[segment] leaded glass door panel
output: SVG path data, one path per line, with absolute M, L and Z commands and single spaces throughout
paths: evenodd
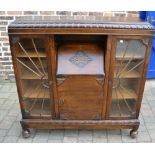
M 33 37 L 17 37 L 13 38 L 14 47 L 15 51 L 14 53 L 14 57 L 16 64 L 16 71 L 18 72 L 18 76 L 15 78 L 20 81 L 18 87 L 20 95 L 20 100 L 22 108 L 23 115 L 28 118 L 31 117 L 51 117 L 51 113 L 50 94 L 49 88 L 50 90 L 49 82 L 48 67 L 47 54 L 48 50 L 47 39 L 45 38 L 39 37 L 35 37 L 31 36 Z
M 113 74 L 111 90 L 111 99 L 110 104 L 109 117 L 125 119 L 131 118 L 135 118 L 136 117 L 136 113 L 137 107 L 139 103 L 139 94 L 144 68 L 145 59 L 149 39 L 145 38 L 132 38 L 134 39 L 122 37 L 124 38 L 116 38 L 114 39 L 113 52 L 113 60 L 111 63 L 111 69 L 113 70 Z

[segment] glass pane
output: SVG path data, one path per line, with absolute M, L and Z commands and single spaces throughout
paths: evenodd
M 146 47 L 142 40 L 128 40 L 119 39 L 117 42 L 116 53 L 115 58 L 114 75 L 112 91 L 112 105 L 111 116 L 120 117 L 135 117 L 136 111 L 136 103 L 138 95 L 139 82 L 140 80 L 143 67 L 144 59 L 145 55 Z
M 49 92 L 48 75 L 47 64 L 46 53 L 45 42 L 43 39 L 37 38 L 23 38 L 16 43 L 16 57 L 18 70 L 20 75 L 19 76 L 21 84 L 22 90 L 22 98 L 26 112 L 30 113 L 30 115 L 35 116 L 39 116 L 50 115 L 50 99 Z

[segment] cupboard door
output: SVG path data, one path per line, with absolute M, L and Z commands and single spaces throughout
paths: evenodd
M 17 83 L 21 106 L 23 115 L 24 118 L 35 117 L 51 117 L 51 108 L 50 103 L 49 84 L 48 69 L 47 52 L 47 47 L 48 47 L 46 38 L 38 37 L 27 37 L 21 36 L 18 38 L 13 38 L 12 42 L 14 43 L 14 49 L 12 52 L 12 54 L 14 62 Z
M 148 57 L 147 51 L 147 47 L 149 42 L 149 38 L 143 38 L 137 37 L 138 38 L 125 37 L 120 38 L 122 37 L 116 38 L 118 37 L 114 38 L 113 53 L 111 65 L 112 77 L 112 83 L 111 90 L 110 95 L 111 93 L 111 98 L 109 106 L 109 117 L 116 118 L 124 119 L 135 118 L 137 113 L 137 109 L 140 105 L 141 99 L 139 99 L 140 93 L 144 93 L 141 90 L 141 86 L 143 86 L 145 82 L 141 82 L 145 75 L 143 75 L 145 66 L 146 57 Z
M 79 120 L 97 120 L 101 119 L 101 115 L 103 103 L 103 80 L 96 77 L 86 76 L 70 76 L 63 79 L 57 79 L 58 87 L 59 103 L 60 115 L 60 119 Z

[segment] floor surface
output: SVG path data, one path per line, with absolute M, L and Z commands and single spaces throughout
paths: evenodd
M 139 133 L 136 139 L 132 139 L 129 135 L 129 130 L 32 130 L 31 137 L 26 139 L 23 138 L 21 134 L 21 129 L 20 122 L 21 116 L 16 87 L 15 83 L 0 83 L 0 143 L 81 143 L 119 143 L 130 143 L 155 142 L 155 80 L 149 80 L 146 82 L 145 89 L 142 104 L 140 116 L 139 118 L 141 123 L 139 130 Z

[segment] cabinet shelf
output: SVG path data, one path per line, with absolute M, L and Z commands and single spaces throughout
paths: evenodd
M 20 79 L 25 80 L 34 80 L 32 79 L 36 80 L 34 79 L 38 80 L 42 79 L 35 74 L 31 72 L 31 73 L 25 70 L 24 69 L 24 73 L 23 71 L 22 74 L 20 78 Z M 49 78 L 46 76 L 43 78 L 46 80 Z
M 141 71 L 142 65 L 144 61 L 143 59 L 141 60 L 132 60 L 130 59 L 126 61 L 124 60 L 120 61 L 116 61 L 114 76 L 116 79 L 116 77 L 121 78 L 140 78 L 141 74 Z
M 29 57 L 34 58 L 38 58 L 39 55 L 40 58 L 46 58 L 46 54 L 45 51 L 38 51 L 38 56 L 37 54 L 35 51 L 30 50 L 28 51 L 27 52 L 29 56 Z M 21 58 L 28 58 L 28 57 L 24 52 L 20 52 L 16 54 L 16 57 Z
M 25 80 L 37 79 L 35 80 L 39 79 L 37 80 L 41 79 L 36 75 L 35 74 L 33 75 L 29 73 L 23 72 L 23 74 L 22 74 L 20 79 Z
M 45 79 L 48 79 L 47 74 L 47 67 L 45 61 L 37 60 L 32 59 L 30 60 L 23 58 L 19 59 L 21 58 L 19 58 L 17 59 L 20 65 L 19 64 L 20 75 L 21 73 L 20 78 L 21 79 L 43 79 L 41 78 Z
M 125 69 L 121 74 L 119 77 L 120 78 L 140 78 L 140 73 L 138 71 L 134 70 L 133 70 L 129 72 L 128 73 L 128 69 Z M 117 75 L 115 74 L 118 74 L 116 71 L 115 69 L 114 78 L 117 78 Z
M 139 60 L 145 59 L 141 56 L 138 56 L 132 57 L 132 55 L 130 56 L 125 56 L 124 58 L 121 56 L 116 56 L 116 60 L 119 61 L 123 61 L 121 60 L 126 61 L 127 61 L 131 59 L 134 61 Z
M 48 99 L 49 97 L 49 89 L 42 87 L 36 89 L 36 88 L 32 86 L 33 87 L 30 86 L 24 89 L 26 90 L 23 96 L 25 99 L 28 98 L 39 98 L 39 99 L 43 98 Z
M 133 99 L 137 98 L 137 96 L 135 92 L 133 90 L 125 88 L 114 88 L 112 92 L 112 98 L 115 99 Z

